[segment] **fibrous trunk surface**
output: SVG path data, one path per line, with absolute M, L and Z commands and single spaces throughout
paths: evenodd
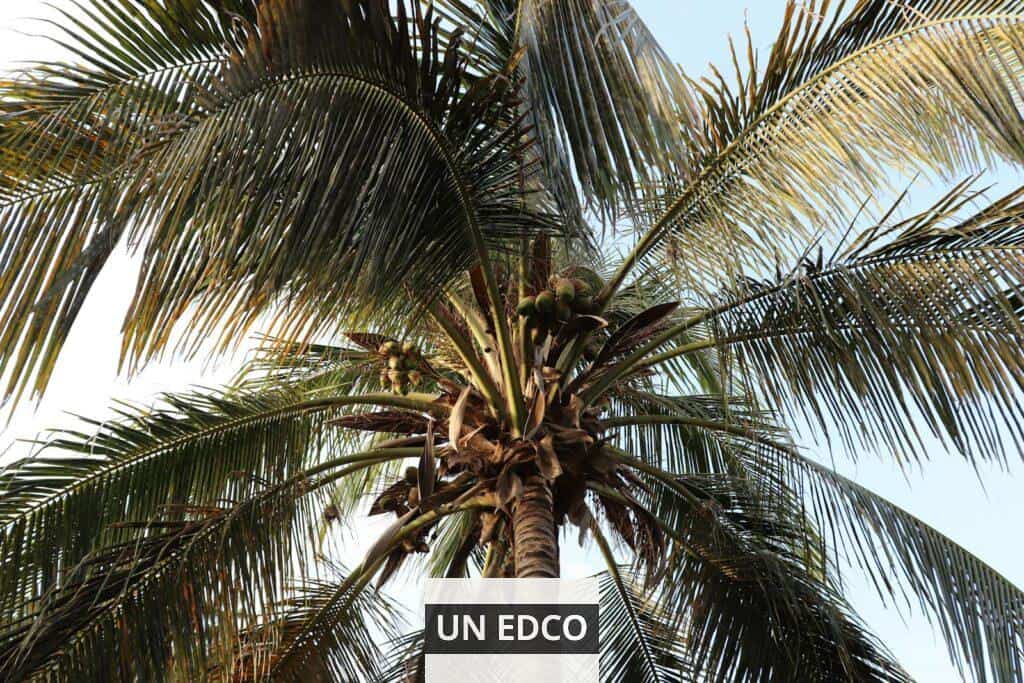
M 535 474 L 525 478 L 523 492 L 516 504 L 513 513 L 513 524 L 515 559 L 515 573 L 517 578 L 557 578 L 559 574 L 558 547 L 553 508 L 553 500 L 551 488 L 541 475 Z

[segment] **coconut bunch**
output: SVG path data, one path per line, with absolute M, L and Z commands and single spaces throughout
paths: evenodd
M 389 340 L 379 345 L 378 352 L 384 361 L 380 373 L 381 388 L 390 389 L 397 394 L 407 394 L 410 388 L 418 386 L 422 380 L 422 374 L 421 369 L 422 357 L 415 345 L 408 342 L 401 344 L 393 340 Z
M 480 556 L 492 542 L 508 550 L 503 560 L 489 567 L 491 577 L 515 576 L 516 547 L 512 532 L 514 511 L 526 494 L 530 482 L 542 478 L 550 488 L 553 522 L 558 529 L 572 527 L 582 540 L 590 531 L 595 514 L 607 519 L 621 538 L 650 561 L 664 551 L 664 536 L 631 495 L 633 484 L 607 450 L 606 430 L 601 421 L 602 406 L 588 407 L 570 397 L 564 401 L 550 393 L 551 384 L 546 382 L 540 395 L 554 398 L 535 414 L 537 421 L 526 439 L 511 436 L 477 392 L 442 383 L 432 405 L 438 408 L 418 414 L 394 410 L 348 415 L 331 422 L 336 427 L 392 437 L 394 443 L 423 445 L 418 465 L 411 465 L 378 492 L 367 514 L 392 516 L 397 527 L 420 515 L 475 495 L 489 495 L 488 509 L 475 511 L 461 532 L 462 542 L 450 562 L 448 576 L 464 576 L 470 557 L 476 550 Z M 442 525 L 430 521 L 390 550 L 377 584 L 381 588 L 411 557 L 436 551 Z M 592 510 L 586 499 L 587 488 L 596 485 L 618 493 L 616 500 L 598 500 L 599 511 Z
M 518 301 L 517 312 L 524 319 L 532 341 L 536 345 L 540 346 L 552 331 L 569 322 L 576 316 L 596 313 L 590 285 L 581 279 L 555 275 L 548 279 L 548 288 L 541 290 L 534 296 L 525 296 Z

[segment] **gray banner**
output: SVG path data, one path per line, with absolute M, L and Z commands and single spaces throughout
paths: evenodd
M 433 654 L 599 654 L 598 605 L 589 604 L 426 604 L 425 609 L 425 653 Z

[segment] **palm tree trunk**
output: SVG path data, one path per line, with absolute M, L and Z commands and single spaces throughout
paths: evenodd
M 554 522 L 552 493 L 550 487 L 544 478 L 537 473 L 526 478 L 524 482 L 524 489 L 513 511 L 513 528 L 515 567 L 516 578 L 557 578 L 559 574 L 558 541 Z

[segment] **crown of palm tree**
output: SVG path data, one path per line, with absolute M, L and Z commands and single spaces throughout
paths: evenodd
M 56 27 L 79 62 L 39 64 L 3 86 L 0 108 L 0 372 L 10 404 L 41 393 L 92 283 L 121 244 L 142 262 L 124 329 L 122 357 L 130 369 L 169 349 L 189 353 L 209 338 L 228 350 L 257 326 L 268 336 L 230 387 L 164 396 L 153 408 L 120 407 L 118 418 L 54 433 L 41 451 L 0 471 L 0 672 L 4 680 L 417 680 L 422 674 L 422 636 L 401 633 L 395 606 L 375 591 L 404 567 L 436 576 L 557 577 L 562 529 L 595 546 L 608 563 L 602 578 L 602 676 L 609 681 L 904 681 L 910 679 L 845 602 L 840 570 L 851 559 L 887 598 L 913 600 L 938 628 L 965 678 L 1024 682 L 1024 592 L 927 524 L 808 456 L 789 435 L 787 419 L 893 458 L 919 458 L 929 434 L 972 461 L 1003 460 L 1022 445 L 1024 189 L 992 201 L 966 180 L 921 214 L 866 220 L 856 206 L 902 171 L 965 178 L 994 161 L 1024 164 L 1024 1 L 931 0 L 788 3 L 782 32 L 762 65 L 753 51 L 733 51 L 736 76 L 690 80 L 671 64 L 627 2 L 605 0 L 85 0 Z M 355 568 L 338 565 L 331 529 L 370 514 L 394 520 Z M 632 251 L 618 261 L 602 258 L 597 223 L 623 219 L 636 228 Z

